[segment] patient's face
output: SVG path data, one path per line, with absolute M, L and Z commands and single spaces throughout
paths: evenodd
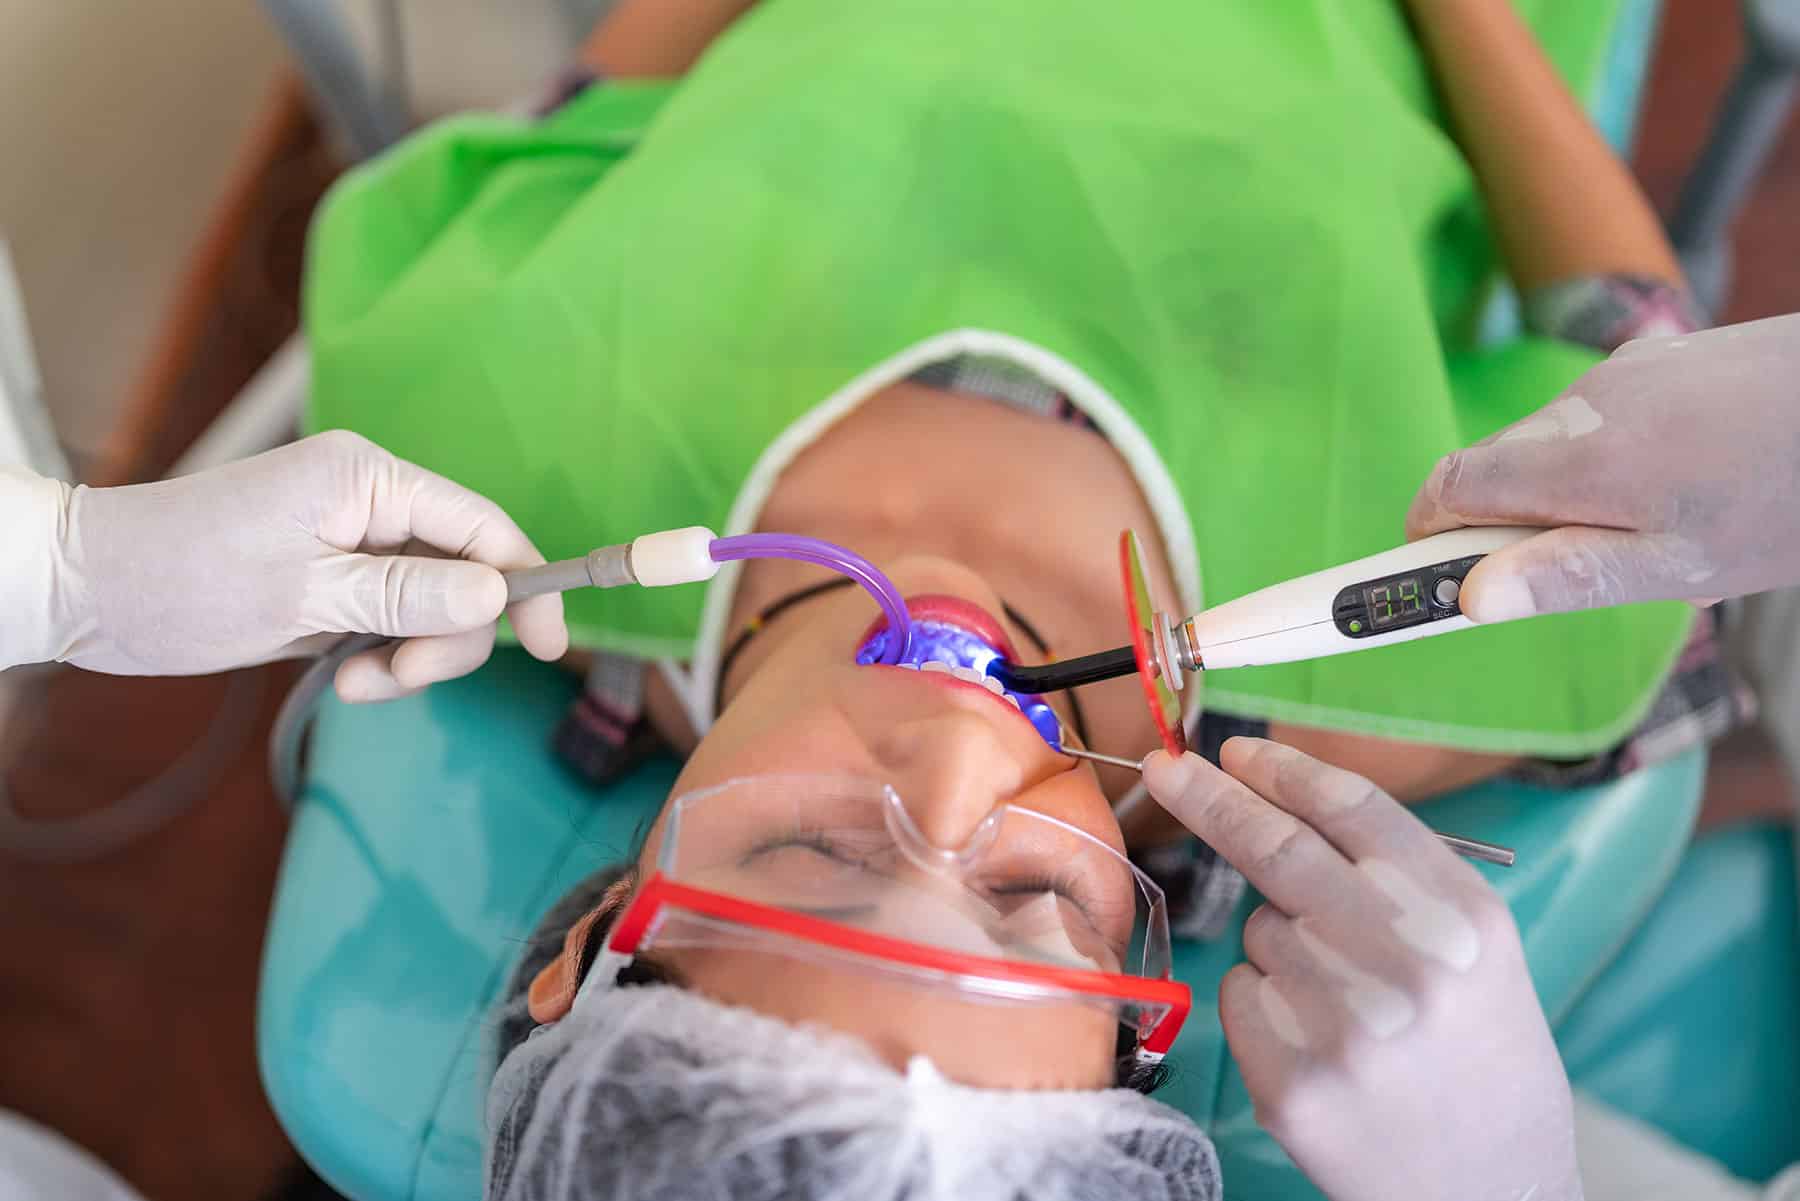
M 1091 770 L 1051 750 L 1022 714 L 981 688 L 940 674 L 854 665 L 852 657 L 872 618 L 866 597 L 847 591 L 821 597 L 784 627 L 772 628 L 761 661 L 692 756 L 672 792 L 677 796 L 746 776 L 801 773 L 851 776 L 885 782 L 898 792 L 921 832 L 937 846 L 960 847 L 997 804 L 1006 803 L 1054 816 L 1123 851 L 1119 828 Z M 1112 1084 L 1117 1019 L 1090 1006 L 1026 1006 L 973 1002 L 939 990 L 917 988 L 878 974 L 761 952 L 685 949 L 654 952 L 686 985 L 724 1002 L 740 1004 L 789 1021 L 820 1023 L 859 1037 L 898 1068 L 915 1054 L 927 1055 L 944 1074 L 965 1083 L 997 1087 L 1100 1087 Z M 956 595 L 998 616 L 1002 603 L 978 576 L 945 560 L 902 560 L 890 572 L 903 593 Z M 658 818 L 639 861 L 639 879 L 650 874 L 662 843 L 664 820 Z

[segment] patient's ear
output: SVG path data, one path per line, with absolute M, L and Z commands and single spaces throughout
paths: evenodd
M 528 1010 L 533 1020 L 541 1025 L 557 1021 L 569 1012 L 579 986 L 581 959 L 594 924 L 607 910 L 603 902 L 572 925 L 565 936 L 561 952 L 536 975 L 528 989 Z
M 635 889 L 637 872 L 628 870 L 605 890 L 598 904 L 574 923 L 566 933 L 561 952 L 536 975 L 528 990 L 528 1011 L 535 1022 L 545 1024 L 557 1021 L 568 1014 L 582 982 L 596 925 L 603 922 L 603 929 L 610 929 L 613 921 L 623 910 Z

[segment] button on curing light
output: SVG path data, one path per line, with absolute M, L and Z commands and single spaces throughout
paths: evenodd
M 1439 606 L 1447 608 L 1457 608 L 1460 592 L 1460 581 L 1454 577 L 1443 577 L 1438 580 L 1433 589 L 1433 597 Z

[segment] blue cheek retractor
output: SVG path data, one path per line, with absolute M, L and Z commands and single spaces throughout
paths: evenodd
M 910 646 L 892 665 L 904 667 L 933 662 L 972 670 L 984 676 L 996 677 L 995 667 L 1007 663 L 1000 651 L 976 635 L 949 623 L 914 618 L 911 623 Z M 1005 694 L 1017 700 L 1020 709 L 1052 749 L 1061 751 L 1061 722 L 1041 695 L 1005 689 Z M 855 661 L 862 666 L 886 662 L 890 647 L 890 630 L 883 626 L 857 649 Z

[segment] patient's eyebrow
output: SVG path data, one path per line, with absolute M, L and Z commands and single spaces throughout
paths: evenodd
M 585 979 L 586 975 L 604 947 L 604 940 L 627 903 L 637 884 L 635 871 L 628 871 L 605 889 L 599 902 L 588 916 L 595 916 L 578 950 L 574 976 L 578 987 Z

